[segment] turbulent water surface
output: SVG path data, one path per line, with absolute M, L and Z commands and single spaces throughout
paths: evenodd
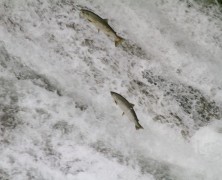
M 156 1 L 136 0 L 54 0 L 1 0 L 0 5 L 0 160 L 0 180 L 21 180 L 31 179 L 38 180 L 115 180 L 220 180 L 222 176 L 222 70 L 222 17 L 217 7 L 206 8 L 192 1 L 186 2 L 178 0 L 160 0 Z M 101 31 L 80 16 L 80 8 L 91 9 L 103 18 L 108 19 L 109 24 L 125 41 L 118 47 Z M 129 121 L 115 104 L 111 96 L 110 91 L 118 92 L 133 104 L 139 120 L 144 129 L 136 131 L 133 123 Z

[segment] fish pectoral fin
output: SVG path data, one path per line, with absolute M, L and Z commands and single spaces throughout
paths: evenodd
M 135 125 L 136 130 L 143 129 L 144 129 L 139 123 Z
M 123 111 L 122 116 L 125 114 Z
M 115 101 L 115 104 L 117 104 L 117 101 Z
M 117 36 L 117 38 L 115 40 L 115 45 L 116 47 L 120 45 L 124 40 L 122 37 Z
M 100 29 L 98 29 L 98 34 L 100 31 Z

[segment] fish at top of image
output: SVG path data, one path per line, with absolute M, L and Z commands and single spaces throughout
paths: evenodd
M 123 115 L 126 114 L 126 115 L 129 119 L 130 121 L 134 122 L 136 130 L 140 129 L 144 129 L 139 123 L 139 121 L 135 112 L 133 108 L 134 106 L 135 105 L 131 103 L 127 100 L 121 95 L 115 92 L 112 92 L 111 90 L 111 95 L 113 98 L 116 104 L 120 107 L 123 112 L 122 116 Z
M 100 16 L 89 10 L 85 9 L 81 9 L 80 11 L 81 11 L 80 15 L 89 21 L 95 26 L 99 29 L 97 30 L 100 31 L 100 30 L 104 32 L 108 37 L 115 41 L 115 46 L 119 46 L 117 45 L 121 44 L 124 39 L 122 37 L 118 36 L 116 32 L 113 29 L 108 23 L 108 20 L 106 19 L 101 18 Z

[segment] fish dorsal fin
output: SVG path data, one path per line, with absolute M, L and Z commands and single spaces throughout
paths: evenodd
M 134 104 L 132 103 L 130 103 L 131 107 L 134 107 Z
M 108 19 L 102 19 L 107 23 L 108 23 Z

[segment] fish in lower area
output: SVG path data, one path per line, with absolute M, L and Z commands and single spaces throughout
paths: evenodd
M 112 29 L 108 23 L 108 20 L 106 19 L 101 18 L 101 17 L 94 13 L 90 11 L 85 9 L 81 9 L 81 15 L 93 24 L 98 28 L 98 31 L 102 31 L 109 37 L 115 41 L 115 46 L 118 46 L 124 39 L 122 37 L 118 36 L 116 32 Z
M 139 121 L 135 112 L 133 108 L 134 106 L 135 105 L 129 102 L 121 95 L 117 93 L 111 91 L 111 95 L 113 98 L 115 102 L 123 111 L 123 115 L 126 114 L 129 119 L 133 122 L 135 123 L 135 127 L 138 131 L 138 129 L 143 129 L 143 128 L 139 123 Z

